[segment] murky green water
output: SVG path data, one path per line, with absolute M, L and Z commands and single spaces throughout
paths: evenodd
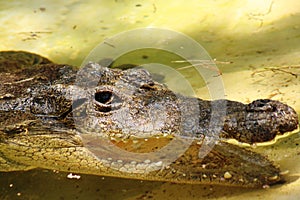
M 269 98 L 282 101 L 292 106 L 300 113 L 300 25 L 300 2 L 295 0 L 259 1 L 199 1 L 193 0 L 188 3 L 184 1 L 128 1 L 124 0 L 112 1 L 68 1 L 52 1 L 48 3 L 40 1 L 13 1 L 0 3 L 0 35 L 1 41 L 0 50 L 28 50 L 48 57 L 56 62 L 73 64 L 79 66 L 83 60 L 96 45 L 106 39 L 122 31 L 148 26 L 167 28 L 184 33 L 198 41 L 210 54 L 214 58 L 221 72 L 225 90 L 226 98 L 246 102 L 261 98 Z M 216 186 L 194 185 L 186 185 L 167 183 L 138 181 L 96 176 L 81 175 L 80 179 L 67 179 L 67 173 L 44 170 L 34 170 L 27 172 L 0 173 L 0 199 L 173 199 L 239 199 L 243 198 L 268 199 L 296 199 L 300 194 L 300 136 L 298 132 L 289 137 L 280 139 L 275 145 L 264 147 L 258 147 L 254 150 L 266 155 L 284 170 L 290 172 L 286 175 L 287 183 L 272 187 L 266 190 L 254 190 Z M 210 98 L 207 89 L 199 79 L 194 77 L 192 72 L 187 70 L 185 75 L 195 89 L 196 95 L 202 98 Z

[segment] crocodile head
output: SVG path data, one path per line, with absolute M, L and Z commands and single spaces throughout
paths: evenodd
M 46 63 L 29 64 L 24 67 L 16 68 L 11 72 L 1 71 L 0 106 L 0 171 L 24 170 L 38 167 L 64 171 L 150 180 L 170 181 L 185 183 L 202 183 L 258 187 L 282 181 L 280 170 L 264 157 L 248 150 L 220 141 L 219 138 L 234 138 L 242 142 L 253 143 L 271 140 L 278 134 L 293 130 L 298 127 L 298 120 L 296 112 L 290 107 L 280 102 L 271 100 L 258 100 L 248 104 L 227 100 L 207 101 L 174 93 L 165 86 L 154 81 L 146 70 L 137 68 L 125 70 L 105 68 L 95 63 L 90 63 L 78 71 L 67 65 L 58 65 L 50 62 Z M 122 159 L 111 156 L 112 145 L 121 149 Z M 214 138 L 213 147 L 207 148 L 203 141 L 208 138 Z M 186 137 L 190 141 L 182 153 L 178 153 L 179 147 L 186 144 Z M 199 157 L 199 150 L 208 150 L 205 157 Z M 177 155 L 169 162 L 165 162 L 164 157 Z M 165 149 L 166 154 L 148 154 Z M 171 148 L 165 148 L 170 142 L 174 142 Z M 3 66 L 8 66 L 7 58 Z M 135 159 L 137 154 L 144 155 Z

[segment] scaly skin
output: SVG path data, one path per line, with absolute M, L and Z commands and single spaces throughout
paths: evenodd
M 0 61 L 0 171 L 26 170 L 39 167 L 49 169 L 81 173 L 148 180 L 168 181 L 182 183 L 199 183 L 254 187 L 274 184 L 283 181 L 280 170 L 263 156 L 240 147 L 221 141 L 222 138 L 234 138 L 241 142 L 254 143 L 272 140 L 275 136 L 296 129 L 298 125 L 297 114 L 292 108 L 280 102 L 272 100 L 258 100 L 248 104 L 228 100 L 206 101 L 173 93 L 166 87 L 154 81 L 145 69 L 130 69 L 124 70 L 104 68 L 94 63 L 89 64 L 79 71 L 68 65 L 59 65 L 39 56 L 25 52 L 0 52 Z M 112 149 L 121 151 L 124 155 L 116 156 L 111 152 Z M 166 156 L 156 153 L 163 149 Z M 199 156 L 202 151 L 208 154 L 204 157 Z M 170 156 L 171 162 L 164 158 Z

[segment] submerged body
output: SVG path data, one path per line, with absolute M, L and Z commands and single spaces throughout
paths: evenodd
M 0 171 L 28 170 L 37 167 L 56 170 L 148 180 L 169 181 L 183 183 L 201 183 L 256 187 L 278 183 L 283 180 L 278 167 L 261 155 L 237 146 L 223 142 L 221 138 L 232 138 L 249 144 L 272 140 L 275 136 L 296 129 L 298 125 L 297 114 L 292 108 L 280 102 L 271 100 L 259 100 L 246 104 L 228 100 L 206 101 L 173 93 L 166 87 L 154 81 L 146 70 L 138 69 L 119 70 L 106 68 L 92 62 L 79 71 L 70 66 L 55 64 L 48 60 L 37 55 L 24 52 L 0 52 Z M 114 154 L 113 150 L 119 150 L 121 154 Z M 164 150 L 164 154 L 152 154 Z M 166 156 L 173 157 L 167 161 Z

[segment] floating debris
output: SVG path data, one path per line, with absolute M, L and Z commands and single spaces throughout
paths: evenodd
M 79 179 L 82 177 L 80 175 L 76 175 L 72 173 L 71 173 L 67 175 L 67 178 L 72 179 Z

